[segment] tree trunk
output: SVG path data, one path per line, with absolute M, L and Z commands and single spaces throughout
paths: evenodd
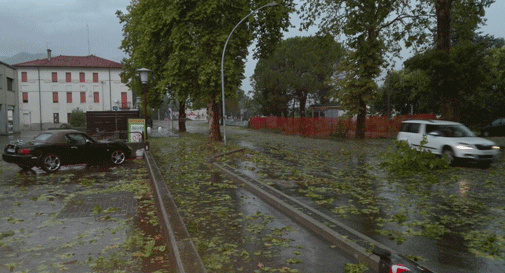
M 185 101 L 181 101 L 180 103 L 179 101 L 179 117 L 178 122 L 179 128 L 179 132 L 186 132 L 186 126 L 185 122 L 186 120 L 185 105 Z
M 305 107 L 307 99 L 307 92 L 303 92 L 303 90 L 300 97 L 299 95 L 300 107 L 300 117 L 305 117 L 306 113 L 306 107 Z
M 459 121 L 459 112 L 460 98 L 458 90 L 451 78 L 451 72 L 447 69 L 442 71 L 438 71 L 440 81 L 437 85 L 440 97 L 442 107 L 441 111 L 443 119 L 455 121 Z M 451 8 L 453 0 L 436 0 L 435 4 L 437 20 L 437 50 L 443 51 L 447 56 L 446 60 L 450 61 L 450 54 L 451 42 L 450 38 L 451 28 Z
M 210 124 L 210 128 L 209 132 L 211 141 L 222 141 L 222 137 L 220 131 L 219 119 L 220 117 L 219 112 L 220 114 L 220 108 L 214 97 L 210 96 L 208 103 L 208 109 L 210 109 L 209 116 Z
M 356 139 L 364 139 L 365 137 L 365 132 L 366 112 L 366 104 L 362 98 L 360 98 L 359 101 L 359 111 L 357 116 L 356 129 Z

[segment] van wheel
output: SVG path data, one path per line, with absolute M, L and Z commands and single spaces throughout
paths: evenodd
M 448 163 L 450 166 L 454 166 L 455 162 L 456 162 L 456 158 L 452 149 L 453 148 L 448 147 L 444 147 L 442 155 L 446 158 Z

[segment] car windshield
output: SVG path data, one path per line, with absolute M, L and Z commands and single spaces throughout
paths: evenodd
M 475 137 L 476 135 L 470 129 L 463 125 L 441 125 L 438 130 L 443 136 L 448 137 Z
M 40 142 L 44 142 L 48 140 L 52 135 L 52 134 L 47 133 L 44 133 L 40 134 L 34 138 L 34 141 Z

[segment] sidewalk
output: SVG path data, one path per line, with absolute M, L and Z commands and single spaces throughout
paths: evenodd
M 140 246 L 128 241 L 138 223 L 140 205 L 137 200 L 148 191 L 148 178 L 143 161 L 132 160 L 119 167 L 111 168 L 92 167 L 87 169 L 84 165 L 64 167 L 54 174 L 48 175 L 34 168 L 35 173 L 21 173 L 17 166 L 0 161 L 0 208 L 0 272 L 56 272 L 60 271 L 77 272 L 95 272 L 117 270 L 125 270 L 129 272 L 142 272 L 142 261 L 134 248 Z M 11 140 L 20 139 L 29 140 L 40 132 L 31 131 L 12 136 L 0 136 L 0 144 L 2 148 Z

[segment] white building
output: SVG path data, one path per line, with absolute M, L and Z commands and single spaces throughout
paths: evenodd
M 17 72 L 15 68 L 5 63 L 0 62 L 0 135 L 6 135 L 14 133 L 19 131 L 19 120 L 20 119 L 16 118 L 19 112 L 18 97 L 18 93 L 17 78 L 18 80 Z
M 43 130 L 56 127 L 63 123 L 69 123 L 72 110 L 79 109 L 85 112 L 91 111 L 128 110 L 132 107 L 132 92 L 122 81 L 120 75 L 123 65 L 119 63 L 92 55 L 86 56 L 62 56 L 52 57 L 50 48 L 46 59 L 41 59 L 12 65 L 18 70 L 20 117 L 20 130 Z

